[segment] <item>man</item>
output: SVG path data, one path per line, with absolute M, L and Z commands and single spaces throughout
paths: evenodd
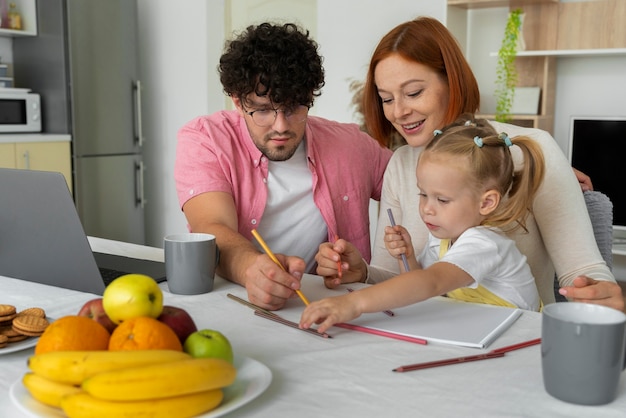
M 220 252 L 218 275 L 247 287 L 249 301 L 268 309 L 280 309 L 300 286 L 301 275 L 315 270 L 315 255 L 321 243 L 341 237 L 355 244 L 366 259 L 370 258 L 369 215 L 369 199 L 380 199 L 384 171 L 391 154 L 353 124 L 343 124 L 307 115 L 324 82 L 324 72 L 316 44 L 305 31 L 292 24 L 277 25 L 265 23 L 251 26 L 228 43 L 218 65 L 224 92 L 230 96 L 236 109 L 194 119 L 179 130 L 175 177 L 180 204 L 192 231 L 215 234 Z M 251 234 L 252 229 L 257 230 L 285 268 L 286 273 L 266 255 Z

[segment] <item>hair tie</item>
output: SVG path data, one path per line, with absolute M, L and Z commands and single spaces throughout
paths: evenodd
M 441 130 L 437 129 L 433 131 L 433 135 L 436 136 L 441 135 L 443 132 Z
M 503 132 L 498 135 L 499 139 L 503 140 L 504 142 L 507 147 L 511 147 L 513 144 L 511 140 L 506 132 Z
M 475 127 L 477 126 L 476 123 L 470 120 L 466 120 L 468 121 L 465 121 L 464 126 L 471 126 Z
M 484 147 L 483 146 L 483 143 L 482 138 L 478 137 L 480 136 L 475 136 L 474 139 L 474 143 L 480 148 Z

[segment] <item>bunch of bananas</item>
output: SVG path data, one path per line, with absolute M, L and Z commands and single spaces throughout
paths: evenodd
M 232 364 L 224 360 L 212 358 L 194 358 L 183 352 L 168 350 L 134 350 L 130 351 L 59 351 L 33 355 L 27 360 L 30 371 L 23 376 L 23 384 L 33 397 L 44 404 L 62 409 L 70 417 L 104 417 L 108 418 L 146 416 L 155 417 L 191 417 L 214 409 L 223 401 L 223 388 L 233 383 L 237 372 Z

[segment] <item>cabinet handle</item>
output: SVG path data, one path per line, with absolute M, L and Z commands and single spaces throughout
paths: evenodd
M 140 206 L 143 209 L 145 206 L 146 202 L 144 190 L 144 175 L 145 167 L 143 161 L 135 162 L 136 176 L 136 206 Z
M 142 148 L 144 137 L 143 139 L 142 117 L 141 92 L 142 88 L 140 79 L 133 82 L 134 95 L 135 103 L 135 141 L 138 146 Z
M 26 169 L 30 169 L 30 154 L 28 150 L 26 150 L 23 155 L 24 163 L 24 168 Z

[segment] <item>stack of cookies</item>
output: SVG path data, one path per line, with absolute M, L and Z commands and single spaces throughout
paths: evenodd
M 18 312 L 15 306 L 6 304 L 0 304 L 0 349 L 5 347 L 11 343 L 21 341 L 27 338 L 40 336 L 49 324 L 46 318 L 45 311 L 41 308 L 35 307 L 22 310 Z

